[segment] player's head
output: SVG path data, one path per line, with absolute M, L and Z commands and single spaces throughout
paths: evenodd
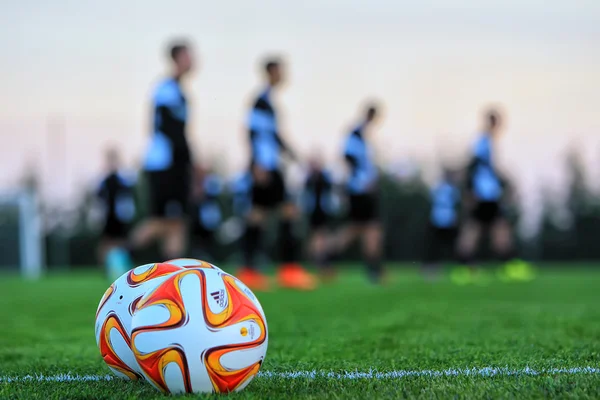
M 365 108 L 364 114 L 365 112 L 364 118 L 366 122 L 366 123 L 370 124 L 376 120 L 379 114 L 378 110 L 378 106 L 374 103 L 368 103 Z
M 267 58 L 263 63 L 263 70 L 265 74 L 267 80 L 270 86 L 277 86 L 284 81 L 284 74 L 282 62 L 279 58 Z
M 188 43 L 184 41 L 178 41 L 170 44 L 169 48 L 169 58 L 174 65 L 175 73 L 178 77 L 180 77 L 188 73 L 193 67 L 193 59 L 190 48 Z
M 499 130 L 502 121 L 500 113 L 495 109 L 488 109 L 485 114 L 484 119 L 484 124 L 486 131 L 492 134 Z
M 105 150 L 105 157 L 106 169 L 111 173 L 116 172 L 119 170 L 120 166 L 120 158 L 119 153 L 117 149 L 113 147 L 110 147 Z

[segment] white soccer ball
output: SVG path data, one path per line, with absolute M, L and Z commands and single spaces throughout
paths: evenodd
M 238 391 L 246 387 L 257 374 L 265 357 L 268 343 L 267 323 L 262 307 L 252 292 L 236 278 L 218 269 L 190 268 L 171 275 L 163 282 L 144 296 L 137 304 L 132 321 L 132 348 L 141 371 L 145 378 L 161 391 L 173 393 L 227 392 Z
M 95 328 L 96 341 L 103 359 L 114 374 L 120 377 L 134 380 L 139 379 L 142 375 L 131 348 L 131 324 L 133 311 L 137 303 L 147 291 L 151 290 L 170 275 L 183 269 L 177 266 L 164 264 L 146 264 L 127 272 L 117 279 L 105 292 L 100 302 L 96 313 Z
M 183 268 L 204 268 L 221 270 L 220 268 L 208 262 L 196 259 L 186 258 L 181 258 L 177 259 L 173 259 L 165 262 L 164 263 L 177 266 Z

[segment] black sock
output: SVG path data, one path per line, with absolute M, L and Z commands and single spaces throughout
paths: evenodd
M 244 266 L 251 269 L 255 269 L 255 256 L 260 244 L 262 234 L 262 230 L 260 226 L 254 225 L 247 225 L 245 233 L 243 240 L 243 258 Z
M 471 267 L 474 263 L 474 258 L 472 254 L 465 253 L 461 252 L 459 252 L 457 257 L 460 264 L 463 265 Z
M 326 271 L 330 269 L 331 269 L 331 261 L 329 256 L 327 252 L 326 251 L 314 255 L 314 262 L 318 269 L 322 271 Z
M 298 261 L 298 241 L 293 231 L 293 225 L 292 221 L 287 220 L 283 220 L 280 222 L 279 231 L 280 249 L 281 251 L 280 258 L 283 263 L 293 263 Z
M 372 281 L 377 282 L 380 280 L 383 271 L 381 259 L 380 257 L 368 257 L 366 261 L 367 268 L 367 272 L 369 277 Z
M 503 251 L 498 254 L 500 261 L 505 262 L 507 262 L 514 259 L 516 255 L 515 256 L 515 251 L 512 249 L 508 249 L 510 250 Z

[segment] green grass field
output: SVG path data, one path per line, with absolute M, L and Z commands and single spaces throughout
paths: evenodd
M 278 291 L 258 295 L 266 313 L 269 325 L 269 349 L 262 371 L 273 373 L 260 376 L 243 392 L 231 396 L 237 398 L 400 398 L 404 397 L 449 398 L 536 398 L 545 397 L 600 398 L 600 269 L 545 269 L 533 283 L 503 283 L 495 280 L 487 286 L 456 286 L 445 280 L 426 284 L 412 269 L 396 273 L 390 287 L 378 288 L 368 285 L 357 270 L 341 276 L 339 281 L 310 293 Z M 84 381 L 41 381 L 37 378 L 9 382 L 6 377 L 21 378 L 30 375 L 55 377 L 60 374 L 106 376 L 110 372 L 102 361 L 95 343 L 93 328 L 96 306 L 107 285 L 99 274 L 81 273 L 69 275 L 52 275 L 38 282 L 27 282 L 15 277 L 0 276 L 0 398 L 145 398 L 165 398 L 147 383 L 116 380 Z M 296 373 L 315 370 L 315 375 Z M 497 368 L 496 373 L 481 368 Z

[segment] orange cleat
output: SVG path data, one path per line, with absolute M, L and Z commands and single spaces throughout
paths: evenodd
M 247 286 L 252 290 L 261 291 L 268 291 L 270 288 L 269 280 L 267 276 L 258 271 L 246 267 L 242 267 L 241 269 L 237 271 L 236 276 L 240 280 Z
M 313 290 L 317 287 L 317 282 L 316 278 L 305 270 L 299 264 L 293 263 L 288 264 L 284 264 L 279 268 L 278 275 L 278 281 L 280 286 L 287 288 L 301 290 Z

